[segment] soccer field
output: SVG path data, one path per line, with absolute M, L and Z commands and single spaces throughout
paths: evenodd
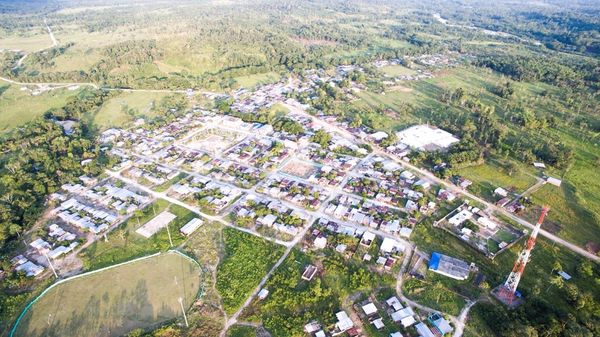
M 201 270 L 199 265 L 190 259 L 176 253 L 170 252 L 87 275 L 61 283 L 50 289 L 26 311 L 13 336 L 120 336 L 135 328 L 145 328 L 181 315 L 182 311 L 178 298 L 183 298 L 183 306 L 188 309 L 197 296 L 201 281 Z

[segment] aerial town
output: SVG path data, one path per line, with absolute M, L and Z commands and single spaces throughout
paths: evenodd
M 585 337 L 600 336 L 600 175 L 600 8 L 594 0 L 495 1 L 475 0 L 432 1 L 428 0 L 226 0 L 203 1 L 99 0 L 0 0 L 0 337 Z

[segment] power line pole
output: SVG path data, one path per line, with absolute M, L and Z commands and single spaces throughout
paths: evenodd
M 187 318 L 183 304 L 183 300 L 180 296 L 178 300 L 181 306 L 182 311 L 184 319 L 186 326 L 187 327 L 189 327 Z
M 56 279 L 57 278 L 58 280 L 58 276 L 54 267 L 47 254 L 45 252 L 44 255 L 46 258 L 53 273 Z
M 166 227 L 167 227 L 168 236 L 170 243 L 171 248 L 173 248 L 173 244 L 171 235 L 170 230 L 169 224 L 168 223 Z

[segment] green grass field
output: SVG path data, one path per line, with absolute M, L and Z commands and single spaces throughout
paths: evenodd
M 143 115 L 148 116 L 155 116 L 155 114 L 152 110 L 153 104 L 159 102 L 161 98 L 170 95 L 167 93 L 140 92 L 123 92 L 118 95 L 108 100 L 94 117 L 94 121 L 99 127 L 104 128 L 115 126 L 122 126 L 128 122 L 132 121 L 134 117 L 125 111 L 128 110 L 133 109 L 134 115 L 137 116 Z
M 145 328 L 181 315 L 181 305 L 177 300 L 182 297 L 184 307 L 188 308 L 193 302 L 199 289 L 201 271 L 198 265 L 187 258 L 175 253 L 166 253 L 161 255 L 106 270 L 64 282 L 51 289 L 30 308 L 17 328 L 15 336 L 120 336 L 135 328 Z
M 47 111 L 53 108 L 58 108 L 63 106 L 67 98 L 77 95 L 79 90 L 58 89 L 49 91 L 36 96 L 32 96 L 25 91 L 21 91 L 19 85 L 10 85 L 0 81 L 0 132 L 5 132 L 15 127 L 23 124 L 43 115 Z
M 522 192 L 536 183 L 536 178 L 519 169 L 510 175 L 501 167 L 491 160 L 481 165 L 467 167 L 456 170 L 458 174 L 474 182 L 469 188 L 469 190 L 480 196 L 490 201 L 495 201 L 501 197 L 495 196 L 493 191 L 499 186 L 507 190 L 513 190 L 517 193 Z
M 12 34 L 8 35 L 0 36 L 0 47 L 8 49 L 22 50 L 26 52 L 32 52 L 52 46 L 52 42 L 48 34 L 43 27 L 39 27 L 21 36 L 16 34 Z
M 280 79 L 280 75 L 274 72 L 268 72 L 266 73 L 262 73 L 243 76 L 235 77 L 236 82 L 242 87 L 247 88 L 251 88 L 256 86 L 260 84 L 266 84 L 275 82 Z
M 412 75 L 416 73 L 417 72 L 412 69 L 410 69 L 400 65 L 388 65 L 390 66 L 386 66 L 379 68 L 380 71 L 389 76 Z
M 272 243 L 260 238 L 239 231 L 235 229 L 225 228 L 223 231 L 223 238 L 225 246 L 225 255 L 220 264 L 217 271 L 217 288 L 221 295 L 223 302 L 223 307 L 228 314 L 234 313 L 252 292 L 269 270 L 275 263 L 282 253 L 282 248 Z

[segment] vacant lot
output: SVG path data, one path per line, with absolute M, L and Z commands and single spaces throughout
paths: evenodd
M 168 95 L 168 93 L 138 92 L 123 92 L 107 101 L 98 113 L 94 116 L 94 122 L 101 127 L 121 126 L 137 117 L 144 116 L 152 117 L 156 115 L 153 109 L 154 105 L 160 101 L 160 99 Z
M 196 298 L 200 282 L 200 268 L 196 263 L 176 253 L 165 254 L 109 269 L 62 283 L 51 289 L 31 307 L 16 330 L 16 336 L 119 336 L 135 328 L 145 328 L 155 324 L 181 315 L 181 306 L 177 299 L 182 298 L 184 307 L 188 308 Z
M 472 181 L 473 185 L 468 189 L 488 200 L 495 201 L 500 197 L 494 195 L 494 189 L 501 187 L 509 191 L 513 191 L 516 193 L 521 193 L 536 183 L 536 178 L 518 169 L 510 175 L 500 166 L 493 162 L 490 162 L 480 165 L 462 168 L 457 171 L 458 174 Z

